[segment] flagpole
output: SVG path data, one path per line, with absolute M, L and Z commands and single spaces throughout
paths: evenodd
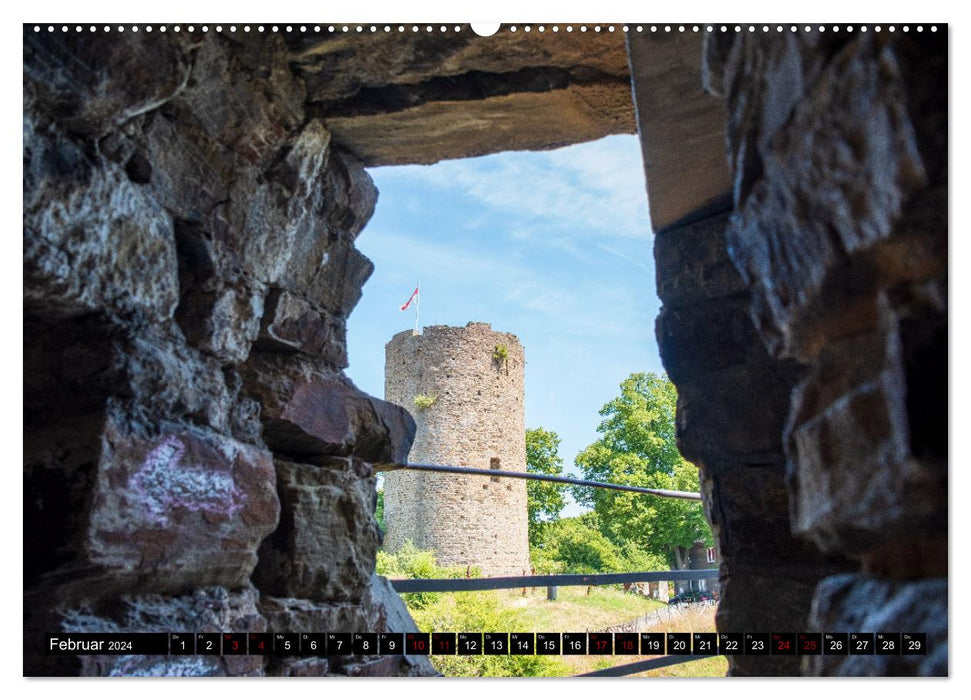
M 415 327 L 414 329 L 416 335 L 419 330 L 419 320 L 420 298 L 420 280 L 416 286 L 417 295 L 416 298 L 416 310 Z

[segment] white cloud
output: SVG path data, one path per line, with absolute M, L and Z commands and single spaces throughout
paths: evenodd
M 422 271 L 427 269 L 431 275 L 441 279 L 479 277 L 494 274 L 502 260 L 475 253 L 459 242 L 443 240 L 434 241 L 424 238 L 420 240 L 406 233 L 374 227 L 368 227 L 357 242 L 362 252 L 376 262 L 385 258 L 390 264 L 385 266 L 390 269 Z
M 431 166 L 409 166 L 375 169 L 378 178 L 406 178 L 441 191 L 442 196 L 461 194 L 511 218 L 510 223 L 519 233 L 553 242 L 564 228 L 578 230 L 585 236 L 600 238 L 642 238 L 650 235 L 647 199 L 640 150 L 634 136 L 613 136 L 598 141 L 545 152 L 511 152 L 470 159 L 447 161 Z
M 467 315 L 491 311 L 519 329 L 530 328 L 545 335 L 547 341 L 566 344 L 651 342 L 657 301 L 653 293 L 653 262 L 641 156 L 635 137 L 618 136 L 553 151 L 499 154 L 482 158 L 441 162 L 433 166 L 402 166 L 373 169 L 376 182 L 405 204 L 420 201 L 421 216 L 404 219 L 375 217 L 357 243 L 377 265 L 378 274 L 393 269 L 421 276 L 429 294 L 450 294 L 449 300 L 439 298 L 438 309 L 455 308 L 459 299 Z M 441 204 L 440 214 L 428 209 Z

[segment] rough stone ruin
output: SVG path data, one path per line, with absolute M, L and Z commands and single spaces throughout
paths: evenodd
M 354 246 L 379 196 L 364 167 L 558 146 L 638 130 L 644 151 L 662 310 L 656 329 L 665 367 L 678 388 L 680 449 L 700 468 L 706 508 L 720 543 L 722 600 L 717 621 L 722 631 L 926 630 L 928 656 L 808 657 L 730 657 L 730 674 L 942 674 L 947 672 L 947 32 L 700 34 L 500 32 L 489 39 L 461 33 L 47 32 L 24 26 L 24 672 L 35 675 L 386 675 L 431 673 L 426 661 L 399 657 L 339 657 L 265 661 L 260 657 L 47 657 L 40 650 L 44 632 L 63 630 L 403 631 L 411 620 L 386 581 L 372 575 L 377 544 L 372 463 L 405 459 L 416 430 L 407 410 L 358 391 L 346 376 L 345 325 L 372 267 Z
M 395 335 L 386 346 L 385 400 L 408 408 L 417 423 L 416 437 L 407 460 L 412 463 L 461 466 L 521 472 L 526 472 L 524 384 L 525 352 L 516 335 L 494 331 L 485 323 L 469 323 L 466 327 L 426 326 L 420 335 L 408 330 Z M 438 565 L 479 569 L 483 576 L 526 575 L 530 574 L 526 481 L 508 478 L 452 475 L 401 470 L 385 472 L 384 492 L 385 548 L 393 553 L 409 540 L 422 549 L 435 550 Z M 434 402 L 421 408 L 414 399 L 420 396 Z

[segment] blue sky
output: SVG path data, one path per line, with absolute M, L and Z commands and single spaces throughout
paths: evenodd
M 526 350 L 526 425 L 554 430 L 561 438 L 560 454 L 572 474 L 574 456 L 597 438 L 598 410 L 619 392 L 619 383 L 634 371 L 662 371 L 653 331 L 660 303 L 656 296 L 651 234 L 640 149 L 635 136 L 620 135 L 546 152 L 511 152 L 422 166 L 381 167 L 369 170 L 380 192 L 375 215 L 357 240 L 358 248 L 376 264 L 374 272 L 348 322 L 349 376 L 366 392 L 383 397 L 384 346 L 393 334 L 414 326 L 413 310 L 398 310 L 421 280 L 420 325 L 464 325 L 472 320 L 490 323 L 494 329 L 517 334 Z M 565 515 L 581 512 L 571 504 Z

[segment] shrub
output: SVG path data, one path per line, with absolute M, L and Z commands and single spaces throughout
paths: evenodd
M 437 402 L 437 395 L 431 395 L 419 394 L 414 397 L 413 401 L 416 408 L 420 410 L 424 410 L 429 408 Z
M 443 567 L 437 565 L 432 551 L 420 550 L 408 539 L 398 551 L 392 554 L 380 549 L 377 553 L 376 572 L 380 575 L 396 579 L 411 578 L 463 578 L 466 574 L 466 569 Z M 405 593 L 402 597 L 409 609 L 420 610 L 438 602 L 444 594 L 431 592 Z M 471 576 L 477 576 L 481 573 L 477 568 L 469 572 Z
M 588 513 L 581 516 L 566 518 L 544 524 L 537 531 L 537 543 L 530 548 L 531 563 L 538 573 L 601 573 L 668 570 L 668 566 L 662 557 L 644 550 L 640 544 L 632 540 L 614 542 L 602 532 L 596 513 Z
M 538 559 L 561 563 L 563 571 L 569 573 L 604 573 L 624 570 L 622 553 L 593 524 L 582 516 L 573 518 L 564 518 L 544 528 L 542 548 L 544 554 Z
M 500 597 L 494 591 L 481 592 L 433 593 L 413 593 L 401 595 L 419 629 L 426 632 L 445 631 L 481 632 L 490 631 L 526 631 L 529 626 L 518 611 L 503 609 Z M 566 674 L 566 667 L 560 662 L 544 656 L 520 656 L 516 655 L 490 656 L 433 656 L 429 658 L 437 669 L 447 676 L 474 677 L 513 677 L 560 676 Z M 418 549 L 411 541 L 407 541 L 397 553 L 391 554 L 380 549 L 377 554 L 376 573 L 393 578 L 464 578 L 466 573 L 465 569 L 440 566 L 436 563 L 433 552 Z M 480 577 L 481 571 L 474 567 L 469 572 L 469 576 Z
M 546 544 L 542 544 L 530 548 L 530 564 L 536 575 L 541 575 L 560 574 L 565 572 L 566 568 L 565 563 L 555 558 L 556 552 L 555 548 L 551 551 Z
M 480 592 L 461 592 L 448 594 L 434 606 L 412 611 L 417 625 L 423 631 L 526 631 L 530 627 L 516 610 L 503 609 L 499 596 L 494 591 Z M 500 656 L 482 655 L 478 656 L 432 656 L 431 660 L 434 666 L 446 676 L 471 677 L 530 677 L 561 676 L 566 672 L 563 663 L 545 656 L 505 655 Z

